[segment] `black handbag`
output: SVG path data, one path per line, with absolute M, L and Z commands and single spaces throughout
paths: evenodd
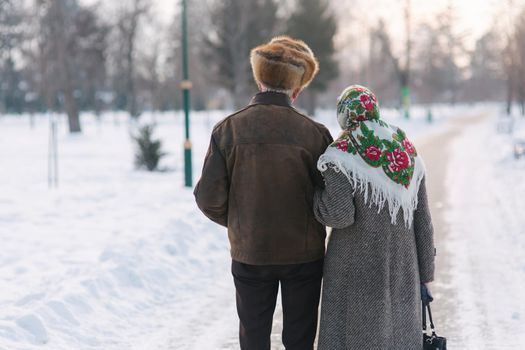
M 423 335 L 423 350 L 447 350 L 447 343 L 446 338 L 438 336 L 435 331 L 435 327 L 433 321 L 430 304 L 422 303 Z M 430 336 L 427 332 L 427 326 L 426 315 L 428 309 L 428 314 L 432 333 Z

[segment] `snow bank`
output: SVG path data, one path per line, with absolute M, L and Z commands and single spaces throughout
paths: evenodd
M 24 118 L 0 118 L 0 236 L 2 240 L 2 253 L 0 257 L 0 348 L 7 350 L 41 348 L 43 344 L 50 349 L 122 349 L 167 348 L 178 320 L 188 320 L 185 315 L 199 312 L 200 304 L 198 300 L 204 292 L 222 282 L 217 276 L 224 277 L 228 258 L 228 246 L 225 231 L 205 219 L 195 207 L 191 190 L 182 188 L 182 172 L 173 164 L 180 164 L 182 151 L 181 116 L 171 116 L 159 122 L 158 132 L 170 154 L 164 164 L 176 169 L 166 173 L 147 173 L 133 170 L 133 151 L 127 123 L 114 124 L 111 117 L 99 127 L 86 116 L 84 135 L 68 136 L 62 121 L 59 143 L 60 189 L 47 190 L 46 165 L 48 133 L 46 118 L 38 117 L 33 130 Z M 199 169 L 206 149 L 209 130 L 206 122 L 214 116 L 205 114 L 195 118 L 195 170 Z

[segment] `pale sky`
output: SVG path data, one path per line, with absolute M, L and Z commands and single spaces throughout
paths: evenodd
M 506 0 L 451 0 L 458 11 L 458 18 L 463 26 L 467 28 L 471 28 L 478 33 L 484 29 L 491 20 L 495 8 L 500 7 Z M 406 0 L 370 0 L 366 1 L 354 0 L 337 0 L 336 3 L 362 3 L 373 12 L 379 13 L 384 16 L 391 16 L 397 9 L 402 14 L 402 6 Z M 430 18 L 438 11 L 446 7 L 449 0 L 412 0 L 414 15 L 421 19 Z M 162 19 L 162 21 L 169 21 L 173 16 L 180 3 L 180 0 L 151 0 L 154 4 L 155 10 Z M 84 3 L 93 3 L 97 0 L 83 0 Z M 519 0 L 514 0 L 515 3 L 519 3 Z M 191 0 L 188 1 L 191 7 Z
M 497 7 L 500 7 L 504 0 L 458 0 L 454 1 L 446 0 L 412 0 L 413 12 L 413 19 L 417 22 L 432 21 L 435 15 L 447 8 L 450 1 L 456 12 L 458 28 L 462 31 L 466 31 L 471 33 L 476 37 L 481 36 L 489 27 L 492 23 L 494 14 Z M 386 14 L 390 13 L 393 5 L 397 3 L 399 7 L 406 1 L 400 0 L 374 0 L 384 6 L 378 5 L 383 8 Z M 397 10 L 402 14 L 402 7 Z
M 525 0 L 412 0 L 414 29 L 420 22 L 432 21 L 437 13 L 445 9 L 449 2 L 456 8 L 457 28 L 461 33 L 467 34 L 467 42 L 473 43 L 480 36 L 493 24 L 495 15 L 504 11 L 509 5 L 516 9 L 521 8 L 518 4 L 525 5 Z M 359 16 L 364 23 L 369 22 L 371 26 L 377 23 L 378 16 L 385 18 L 390 31 L 394 34 L 402 35 L 404 31 L 403 11 L 406 0 L 333 0 L 334 6 L 344 20 L 345 12 L 349 14 L 349 18 Z M 180 0 L 150 0 L 154 3 L 153 10 L 156 18 L 161 22 L 166 24 L 171 22 L 175 13 L 180 7 Z M 85 3 L 94 3 L 98 0 L 81 0 Z M 345 23 L 343 19 L 341 28 L 344 32 Z M 113 6 L 104 1 L 102 6 Z M 191 6 L 192 0 L 188 0 L 188 5 Z
M 458 30 L 469 35 L 472 41 L 476 38 L 480 36 L 492 25 L 494 16 L 509 0 L 412 0 L 414 22 L 431 21 L 438 12 L 446 8 L 449 2 L 452 2 L 455 8 L 458 22 Z M 406 0 L 335 0 L 334 3 L 338 4 L 342 4 L 341 8 L 348 8 L 349 12 L 352 13 L 353 4 L 362 4 L 360 7 L 368 10 L 371 17 L 381 16 L 389 21 L 389 26 L 393 32 L 399 31 L 403 32 L 403 7 Z M 162 20 L 167 22 L 171 20 L 181 0 L 152 0 L 155 4 L 155 8 Z M 525 1 L 519 0 L 510 0 L 517 4 L 520 3 L 524 5 Z M 191 7 L 191 0 L 188 1 Z
M 473 34 L 477 36 L 483 32 L 490 24 L 496 8 L 501 6 L 506 0 L 453 0 L 452 2 L 457 9 L 458 21 L 461 27 L 471 30 Z M 400 17 L 393 14 L 396 10 L 402 15 L 403 7 L 405 0 L 370 0 L 366 1 L 352 0 L 348 1 L 340 0 L 336 0 L 337 4 L 345 2 L 352 3 L 363 3 L 363 7 L 368 8 L 372 11 L 376 11 L 385 17 Z M 415 20 L 431 20 L 435 13 L 445 8 L 450 0 L 412 0 L 413 11 Z M 172 19 L 180 0 L 151 0 L 154 2 L 159 14 L 165 20 Z M 190 5 L 192 0 L 187 0 Z

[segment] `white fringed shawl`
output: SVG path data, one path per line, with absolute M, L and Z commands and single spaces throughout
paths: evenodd
M 354 193 L 358 190 L 364 194 L 365 202 L 370 201 L 370 207 L 376 204 L 380 212 L 387 204 L 393 225 L 396 221 L 398 212 L 402 208 L 405 225 L 411 227 L 413 219 L 413 213 L 417 207 L 418 195 L 420 184 L 425 174 L 425 167 L 415 148 L 402 130 L 385 122 L 381 118 L 378 101 L 374 93 L 364 86 L 352 85 L 345 89 L 338 100 L 337 109 L 337 118 L 343 132 L 337 140 L 332 144 L 328 148 L 318 161 L 318 168 L 322 173 L 330 167 L 344 173 L 354 188 Z
M 354 194 L 357 190 L 364 195 L 366 204 L 369 200 L 370 207 L 376 205 L 379 213 L 387 203 L 391 218 L 391 223 L 396 224 L 397 215 L 401 207 L 403 211 L 404 223 L 409 228 L 412 224 L 414 211 L 417 207 L 419 186 L 425 174 L 425 166 L 423 161 L 420 156 L 415 158 L 415 165 L 413 177 L 408 188 L 394 182 L 386 175 L 381 167 L 375 169 L 369 165 L 358 155 L 352 155 L 341 151 L 333 147 L 329 147 L 326 151 L 320 158 L 318 162 L 318 169 L 322 172 L 326 171 L 329 167 L 341 172 L 348 178 L 354 189 Z

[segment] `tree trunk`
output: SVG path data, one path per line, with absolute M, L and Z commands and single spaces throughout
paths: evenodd
M 521 77 L 519 81 L 518 92 L 521 110 L 521 115 L 525 117 L 525 68 L 525 60 L 522 61 L 524 61 L 521 65 L 520 70 L 520 77 Z
M 520 88 L 520 99 L 521 115 L 525 117 L 525 84 L 524 86 L 522 82 L 522 84 Z
M 127 66 L 126 68 L 127 94 L 127 108 L 130 115 L 133 119 L 137 119 L 140 115 L 139 106 L 138 106 L 135 76 L 135 45 L 136 37 L 139 27 L 139 22 L 142 16 L 147 12 L 148 7 L 143 0 L 135 0 L 133 4 L 133 9 L 128 18 L 124 18 L 124 21 L 127 21 L 127 26 L 123 25 L 126 41 L 126 47 L 125 58 Z
M 514 89 L 514 85 L 511 71 L 513 69 L 509 68 L 509 72 L 507 76 L 507 96 L 506 100 L 507 104 L 506 110 L 508 116 L 512 114 L 512 108 Z
M 74 88 L 71 79 L 69 71 L 69 62 L 64 57 L 61 61 L 64 72 L 63 71 L 64 77 L 63 87 L 65 110 L 68 117 L 68 121 L 69 129 L 70 133 L 77 133 L 81 132 L 81 128 L 78 109 L 76 101 L 74 95 Z
M 134 46 L 136 26 L 136 21 L 133 17 L 129 30 L 131 31 L 128 34 L 128 41 L 126 57 L 127 65 L 127 76 L 128 90 L 127 94 L 128 106 L 128 112 L 132 118 L 137 118 L 138 116 L 136 97 L 134 73 L 134 61 L 133 57 L 134 51 Z
M 81 128 L 78 109 L 77 106 L 72 89 L 72 87 L 64 89 L 64 99 L 65 107 L 68 118 L 68 124 L 70 133 L 81 133 Z
M 61 86 L 64 97 L 65 110 L 67 114 L 70 133 L 76 133 L 81 132 L 81 129 L 77 104 L 74 95 L 74 85 L 72 80 L 67 50 L 67 39 L 63 29 L 66 22 L 65 15 L 62 8 L 63 4 L 59 1 L 54 1 L 55 11 L 55 16 L 56 22 L 53 27 L 57 46 L 57 57 L 59 65 L 62 69 Z
M 81 132 L 81 128 L 78 109 L 76 101 L 74 95 L 74 88 L 71 77 L 69 60 L 66 55 L 65 48 L 65 44 L 58 44 L 61 48 L 59 49 L 60 53 L 60 62 L 63 69 L 63 89 L 65 110 L 68 117 L 68 124 L 70 133 L 77 133 Z

